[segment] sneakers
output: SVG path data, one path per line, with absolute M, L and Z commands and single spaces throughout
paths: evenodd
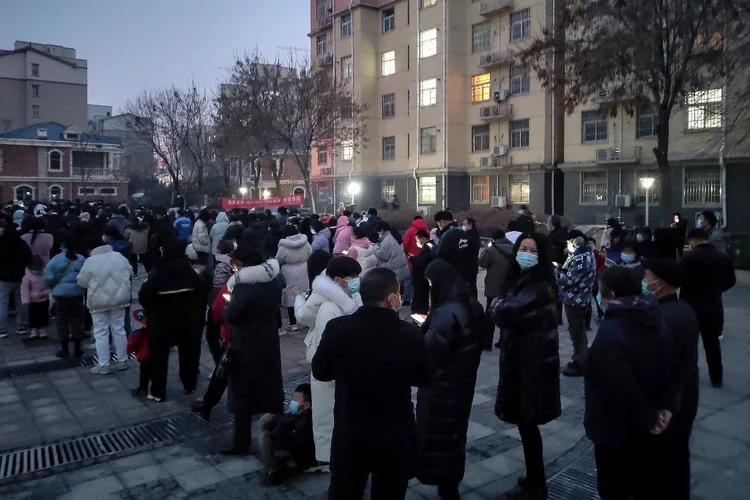
M 163 402 L 164 400 L 164 398 L 160 398 L 153 396 L 150 392 L 147 397 L 147 399 L 156 402 Z
M 279 338 L 280 337 L 286 336 L 287 332 L 284 328 L 280 328 L 278 331 Z
M 8 336 L 8 335 L 7 331 L 1 331 L 0 334 L 0 339 L 7 338 Z
M 91 373 L 93 374 L 108 375 L 112 373 L 112 370 L 109 365 L 105 366 L 97 365 L 91 369 Z
M 37 338 L 44 339 L 48 338 L 48 334 L 46 329 L 42 328 L 37 331 Z
M 300 326 L 296 324 L 294 325 L 289 325 L 286 327 L 286 331 L 289 332 L 297 332 L 300 330 Z
M 115 369 L 119 371 L 124 371 L 128 369 L 129 367 L 128 361 L 127 359 L 122 361 L 117 361 L 113 363 Z
M 38 329 L 34 328 L 33 327 L 30 331 L 29 338 L 31 339 L 35 339 L 39 337 Z
M 27 334 L 28 333 L 28 329 L 26 328 L 19 328 L 16 332 L 17 335 L 19 336 L 23 336 Z

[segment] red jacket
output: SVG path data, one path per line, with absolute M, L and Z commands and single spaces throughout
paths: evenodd
M 413 221 L 409 229 L 405 233 L 403 239 L 403 247 L 407 257 L 407 261 L 410 272 L 412 269 L 412 265 L 409 257 L 420 255 L 421 251 L 416 243 L 416 235 L 419 230 L 424 230 L 429 233 L 428 227 L 424 219 L 418 218 Z
M 145 361 L 149 359 L 150 355 L 149 340 L 149 336 L 146 328 L 144 327 L 134 332 L 128 337 L 127 346 L 127 353 L 135 353 L 136 357 L 139 361 Z
M 221 324 L 221 330 L 220 335 L 223 342 L 225 343 L 229 342 L 231 335 L 231 326 L 222 322 L 222 312 L 228 301 L 225 297 L 225 294 L 228 294 L 228 284 L 226 283 L 221 287 L 211 308 L 212 319 L 217 323 Z

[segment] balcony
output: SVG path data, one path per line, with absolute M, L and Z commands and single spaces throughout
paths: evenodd
M 511 10 L 514 8 L 514 0 L 489 0 L 487 1 L 483 1 L 480 5 L 480 15 L 487 16 L 504 11 Z
M 487 69 L 503 65 L 510 64 L 512 60 L 512 55 L 509 50 L 501 51 L 493 52 L 481 55 L 479 65 L 482 68 L 487 68 Z
M 486 121 L 495 121 L 508 119 L 512 119 L 513 115 L 512 109 L 512 105 L 508 104 L 495 104 L 497 105 L 488 106 L 480 108 L 479 118 Z
M 642 148 L 639 145 L 633 148 L 632 154 L 629 150 L 625 152 L 618 148 L 597 149 L 596 152 L 595 162 L 598 164 L 621 164 L 640 163 L 641 159 Z
M 329 14 L 317 18 L 317 23 L 318 29 L 323 29 L 332 26 L 333 22 L 333 16 Z
M 606 87 L 600 90 L 597 94 L 595 100 L 598 103 L 610 103 L 628 100 L 635 98 L 636 94 L 635 90 L 632 86 L 628 85 L 615 84 Z
M 73 167 L 73 177 L 79 177 L 84 180 L 93 179 L 115 179 L 118 175 L 120 171 L 106 168 Z
M 507 156 L 489 156 L 480 158 L 480 168 L 501 168 L 508 167 L 511 163 L 511 157 Z
M 333 168 L 327 167 L 329 168 L 321 168 L 320 171 L 320 175 L 323 176 L 329 176 L 333 175 Z
M 333 60 L 334 60 L 332 52 L 328 52 L 330 53 L 318 55 L 317 58 L 317 63 L 319 67 L 325 67 L 333 65 Z

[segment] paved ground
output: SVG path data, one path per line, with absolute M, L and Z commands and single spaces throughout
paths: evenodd
M 204 437 L 178 442 L 122 458 L 19 483 L 0 482 L 0 498 L 78 498 L 200 499 L 227 498 L 280 499 L 325 498 L 328 478 L 324 475 L 302 476 L 284 487 L 265 489 L 260 486 L 261 463 L 255 458 L 227 459 L 216 454 L 230 436 L 228 430 Z M 137 367 L 106 377 L 91 375 L 86 367 L 0 380 L 0 453 L 145 421 L 187 411 L 191 397 L 183 396 L 176 373 L 177 363 L 173 355 L 168 390 L 169 401 L 159 404 L 132 399 L 128 390 L 137 384 Z M 750 386 L 745 382 L 750 374 L 750 336 L 746 325 L 750 324 L 750 274 L 743 274 L 737 287 L 726 296 L 727 323 L 724 344 L 726 387 L 720 392 L 709 387 L 705 374 L 705 365 L 702 360 L 701 404 L 693 438 L 694 499 L 746 499 L 750 480 Z M 518 430 L 497 420 L 493 412 L 498 370 L 496 352 L 483 354 L 469 429 L 466 472 L 462 498 L 470 500 L 496 498 L 513 486 L 524 465 Z M 582 379 L 561 379 L 563 415 L 543 428 L 545 457 L 551 472 L 561 469 L 588 448 L 582 425 L 583 402 Z M 0 340 L 0 367 L 48 360 L 54 354 L 55 344 L 26 347 L 16 338 Z M 310 371 L 304 360 L 303 332 L 282 337 L 283 368 L 287 380 Z M 412 481 L 408 499 L 436 498 L 436 490 Z M 566 363 L 573 349 L 566 332 L 561 337 L 561 359 Z M 204 351 L 201 371 L 208 374 L 212 362 Z M 202 379 L 200 393 L 206 382 Z

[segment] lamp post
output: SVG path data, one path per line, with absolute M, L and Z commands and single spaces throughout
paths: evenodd
M 361 190 L 361 185 L 357 182 L 350 182 L 347 187 L 347 191 L 349 195 L 350 193 L 351 199 L 351 203 L 354 204 L 354 196 L 360 194 Z
M 642 186 L 645 190 L 645 224 L 648 228 L 649 224 L 649 198 L 650 190 L 653 186 L 655 179 L 654 177 L 644 177 L 640 179 L 640 181 Z
M 268 189 L 264 189 L 261 194 L 263 199 L 267 199 L 271 197 L 271 193 Z
M 248 191 L 248 188 L 245 186 L 241 186 L 239 189 L 239 191 L 241 195 L 242 198 L 244 199 Z

